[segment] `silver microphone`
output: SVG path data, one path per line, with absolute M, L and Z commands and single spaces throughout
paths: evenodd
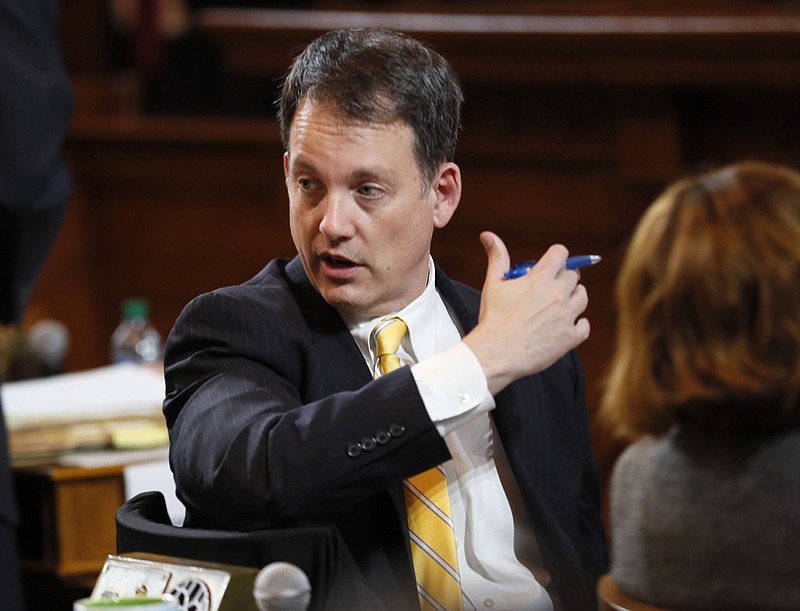
M 69 347 L 70 337 L 67 327 L 59 321 L 51 319 L 42 319 L 31 326 L 28 335 L 28 342 L 39 363 L 42 375 L 54 375 L 63 373 L 64 359 Z
M 302 569 L 291 563 L 285 562 L 273 562 L 262 568 L 255 578 L 253 588 L 253 596 L 260 611 L 307 611 L 311 598 L 311 586 L 307 576 Z

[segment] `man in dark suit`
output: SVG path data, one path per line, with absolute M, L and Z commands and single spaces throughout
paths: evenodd
M 565 270 L 566 248 L 554 244 L 527 275 L 511 281 L 501 278 L 511 262 L 502 240 L 488 231 L 480 235 L 489 260 L 483 294 L 447 278 L 429 256 L 433 231 L 447 224 L 460 201 L 461 177 L 453 156 L 460 125 L 461 88 L 447 61 L 411 38 L 381 30 L 345 30 L 322 35 L 296 59 L 283 85 L 279 107 L 292 236 L 299 255 L 290 261 L 274 260 L 249 282 L 202 295 L 185 307 L 168 339 L 165 357 L 167 392 L 164 409 L 171 436 L 170 456 L 179 496 L 187 506 L 187 525 L 241 530 L 316 523 L 335 524 L 368 587 L 387 609 L 430 608 L 431 590 L 419 575 L 417 553 L 428 541 L 406 522 L 408 481 L 440 464 L 450 505 L 443 511 L 456 545 L 448 577 L 458 584 L 457 600 L 437 608 L 595 609 L 595 582 L 608 565 L 599 511 L 599 478 L 590 445 L 582 371 L 574 348 L 588 337 L 587 296 L 578 272 Z M 390 358 L 406 365 L 392 370 L 380 364 L 377 333 L 397 317 L 408 327 Z
M 69 81 L 62 62 L 59 29 L 60 2 L 52 0 L 0 0 L 0 325 L 16 324 L 20 322 L 33 283 L 61 224 L 69 195 L 69 180 L 60 149 L 72 112 L 72 94 Z M 15 611 L 23 608 L 16 554 L 15 529 L 17 518 L 8 459 L 5 424 L 0 405 L 0 568 L 0 590 L 3 608 Z

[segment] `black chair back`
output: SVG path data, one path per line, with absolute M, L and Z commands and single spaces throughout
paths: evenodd
M 117 554 L 144 552 L 201 561 L 251 567 L 259 569 L 273 562 L 283 561 L 297 565 L 307 574 L 312 587 L 312 597 L 309 611 L 323 609 L 382 609 L 382 605 L 367 586 L 335 526 L 315 526 L 273 529 L 247 532 L 238 532 L 177 527 L 171 523 L 164 498 L 160 491 L 147 491 L 132 497 L 116 512 L 117 540 Z

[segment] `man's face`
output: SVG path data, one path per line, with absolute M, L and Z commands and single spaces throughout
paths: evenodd
M 292 238 L 311 282 L 328 303 L 347 314 L 375 317 L 399 310 L 421 294 L 427 282 L 429 249 L 434 227 L 444 227 L 454 210 L 460 194 L 460 176 L 455 164 L 445 164 L 431 186 L 425 184 L 414 158 L 412 129 L 404 123 L 365 125 L 349 122 L 324 104 L 302 101 L 295 114 L 290 133 L 289 151 L 283 156 L 290 207 L 290 223 Z M 457 196 L 442 195 L 442 171 L 449 176 L 445 180 Z

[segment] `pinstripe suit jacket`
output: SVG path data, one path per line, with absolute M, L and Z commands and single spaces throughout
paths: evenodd
M 273 261 L 249 282 L 200 295 L 182 311 L 168 339 L 165 358 L 167 393 L 164 410 L 171 437 L 170 457 L 179 496 L 187 506 L 187 526 L 241 529 L 334 522 L 370 586 L 391 610 L 417 606 L 407 538 L 401 480 L 449 458 L 448 449 L 429 418 L 407 366 L 373 381 L 358 348 L 338 314 L 311 286 L 299 259 Z M 575 353 L 569 353 L 544 373 L 516 382 L 497 395 L 493 417 L 525 501 L 532 525 L 559 598 L 567 609 L 594 609 L 596 578 L 608 567 L 599 509 L 598 473 L 590 445 L 582 369 Z M 437 269 L 437 288 L 467 331 L 477 324 L 479 293 L 448 279 Z

